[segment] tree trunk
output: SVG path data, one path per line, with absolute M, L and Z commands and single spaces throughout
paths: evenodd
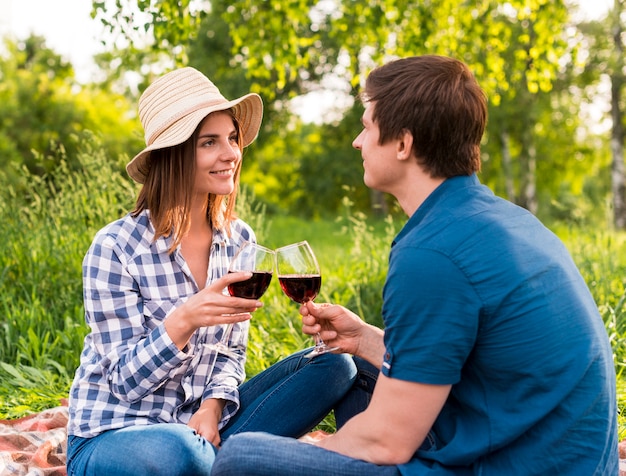
M 523 130 L 521 140 L 521 144 L 520 165 L 522 166 L 521 175 L 522 182 L 521 189 L 521 193 L 519 205 L 529 210 L 531 213 L 536 214 L 538 207 L 536 193 L 536 149 L 532 132 L 532 114 L 528 119 Z
M 516 202 L 516 196 L 514 182 L 510 146 L 510 137 L 507 130 L 503 130 L 500 135 L 502 159 L 502 163 L 506 196 L 509 201 Z
M 524 194 L 527 208 L 530 212 L 536 215 L 538 208 L 538 202 L 536 194 L 536 165 L 537 157 L 535 145 L 531 137 L 531 141 L 528 145 L 528 153 Z
M 624 159 L 624 129 L 622 121 L 621 96 L 625 81 L 623 72 L 624 68 L 624 45 L 621 38 L 623 31 L 620 17 L 624 9 L 623 0 L 615 0 L 614 4 L 612 34 L 615 45 L 614 59 L 611 77 L 611 107 L 612 127 L 611 136 L 612 172 L 611 178 L 612 182 L 614 225 L 616 229 L 626 229 L 626 179 Z
M 389 211 L 387 203 L 385 199 L 385 195 L 381 192 L 370 188 L 371 211 L 375 216 L 379 216 L 385 217 L 388 215 Z
M 520 94 L 520 105 L 526 105 L 527 110 L 524 115 L 523 124 L 521 135 L 521 149 L 520 160 L 522 167 L 520 172 L 521 174 L 520 200 L 522 206 L 529 210 L 531 213 L 536 214 L 538 206 L 536 194 L 536 164 L 537 156 L 533 129 L 536 123 L 534 108 L 533 94 L 531 94 L 529 89 L 524 89 Z M 527 49 L 527 55 L 526 73 L 534 68 L 530 50 L 535 43 L 536 35 L 535 25 L 531 22 L 529 30 L 529 41 Z

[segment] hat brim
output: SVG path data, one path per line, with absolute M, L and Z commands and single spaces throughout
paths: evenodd
M 263 106 L 260 96 L 254 93 L 250 93 L 234 100 L 199 108 L 191 113 L 180 118 L 172 124 L 149 145 L 140 152 L 127 164 L 126 169 L 130 177 L 138 183 L 143 184 L 150 168 L 149 159 L 151 151 L 179 145 L 189 139 L 200 123 L 205 117 L 214 112 L 232 109 L 235 117 L 241 127 L 243 147 L 247 147 L 257 138 L 262 120 Z

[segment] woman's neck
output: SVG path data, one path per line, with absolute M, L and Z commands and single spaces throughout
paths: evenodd
M 189 217 L 190 217 L 190 226 L 189 233 L 206 232 L 207 227 L 210 231 L 211 227 L 210 220 L 208 216 L 208 201 L 206 197 L 199 197 L 194 200 L 191 206 Z
M 186 234 L 182 239 L 181 244 L 181 250 L 186 262 L 190 269 L 199 288 L 202 289 L 206 283 L 211 244 L 212 244 L 212 228 L 209 220 L 207 216 L 207 209 L 204 205 L 203 207 L 192 207 L 190 214 L 190 227 Z

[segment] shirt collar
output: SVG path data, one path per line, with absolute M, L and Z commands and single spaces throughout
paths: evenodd
M 172 244 L 173 238 L 171 234 L 167 236 L 162 236 L 155 240 L 155 245 L 156 249 L 160 252 L 166 252 Z M 223 244 L 228 241 L 228 236 L 224 230 L 213 228 L 212 233 L 212 241 L 213 245 L 218 243 Z M 150 232 L 154 237 L 155 231 L 152 222 L 150 221 L 148 226 Z
M 468 187 L 481 185 L 475 173 L 469 176 L 456 176 L 448 178 L 437 187 L 423 202 L 405 224 L 401 231 L 397 235 L 393 241 L 392 246 L 399 242 L 403 237 L 420 224 L 426 215 L 439 203 L 444 200 L 446 196 L 459 190 Z

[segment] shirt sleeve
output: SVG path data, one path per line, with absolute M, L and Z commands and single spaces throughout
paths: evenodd
M 190 356 L 179 350 L 169 337 L 162 322 L 148 323 L 144 316 L 144 306 L 138 284 L 129 272 L 124 253 L 120 250 L 113 237 L 106 235 L 97 235 L 83 262 L 83 286 L 86 320 L 91 329 L 91 342 L 94 352 L 99 356 L 99 367 L 109 383 L 110 389 L 114 396 L 123 401 L 134 403 L 161 386 L 171 372 Z
M 224 426 L 229 420 L 238 410 L 240 406 L 238 387 L 242 384 L 246 377 L 245 368 L 246 356 L 249 325 L 249 321 L 234 324 L 229 339 L 229 350 L 231 350 L 231 354 L 227 354 L 218 353 L 214 372 L 204 391 L 203 400 L 211 398 L 226 400 L 220 424 L 220 428 Z
M 448 257 L 436 251 L 405 247 L 392 251 L 388 275 L 383 292 L 383 317 L 385 324 L 385 352 L 382 371 L 388 377 L 428 384 L 453 384 L 459 381 L 464 363 L 476 340 L 481 304 L 466 276 Z
M 246 378 L 245 367 L 250 322 L 246 321 L 233 324 L 228 340 L 228 347 L 231 352 L 227 354 L 218 354 L 213 373 L 208 381 L 203 393 L 203 401 L 211 398 L 226 400 L 220 424 L 221 429 L 238 410 L 240 405 L 238 388 Z M 218 247 L 218 252 L 221 256 L 211 259 L 213 263 L 225 263 L 220 269 L 216 269 L 214 275 L 216 279 L 228 272 L 228 265 L 245 241 L 256 243 L 256 237 L 252 229 L 243 220 L 234 220 L 231 228 L 232 234 L 229 245 L 223 248 Z

